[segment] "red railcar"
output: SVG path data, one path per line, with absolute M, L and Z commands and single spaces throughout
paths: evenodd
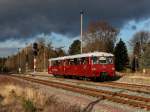
M 49 65 L 48 70 L 49 74 L 53 74 L 55 76 L 59 75 L 68 76 L 88 77 L 91 78 L 99 78 L 105 76 L 114 77 L 115 75 L 115 69 L 113 61 L 113 54 L 108 53 L 104 52 L 92 52 L 94 53 L 77 54 L 78 55 L 67 56 L 55 58 L 49 59 Z

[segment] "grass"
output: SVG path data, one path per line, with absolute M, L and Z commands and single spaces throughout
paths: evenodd
M 0 103 L 3 101 L 4 97 L 0 94 Z
M 23 102 L 23 107 L 25 110 L 25 112 L 36 112 L 37 109 L 36 108 L 33 103 L 34 102 L 29 99 L 28 100 L 24 99 Z
M 53 95 L 49 95 L 48 93 L 45 93 L 39 89 L 30 86 L 30 87 L 11 84 L 7 84 L 7 85 L 0 86 L 0 111 L 13 112 L 81 112 L 81 107 L 77 105 L 70 105 L 69 102 L 60 101 L 60 100 L 57 96 Z

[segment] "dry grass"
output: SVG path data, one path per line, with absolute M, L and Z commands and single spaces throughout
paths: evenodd
M 150 68 L 148 69 L 146 69 L 146 73 L 150 75 Z
M 39 89 L 35 88 L 34 87 L 20 84 L 19 85 L 15 83 L 10 83 L 10 80 L 9 83 L 8 83 L 1 85 L 0 86 L 0 112 L 81 112 L 81 107 L 77 105 L 71 105 L 67 103 L 69 102 L 60 101 L 60 100 L 57 96 L 53 95 L 51 96 L 46 93 L 45 93 Z M 0 79 L 1 81 L 1 77 Z M 6 82 L 5 80 L 4 82 Z

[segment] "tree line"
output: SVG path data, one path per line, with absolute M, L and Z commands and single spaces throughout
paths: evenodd
M 119 29 L 116 28 L 109 24 L 108 22 L 104 21 L 95 21 L 97 22 L 93 22 L 89 23 L 87 30 L 84 32 L 83 39 L 83 53 L 93 52 L 95 51 L 102 52 L 106 52 L 114 54 L 115 66 L 117 71 L 122 71 L 128 69 L 132 69 L 132 71 L 141 70 L 139 69 L 146 68 L 150 68 L 150 32 L 146 31 L 140 31 L 135 34 L 129 42 L 130 43 L 127 44 L 131 46 L 127 48 L 127 46 L 125 42 L 120 38 L 121 39 L 118 39 Z M 42 71 L 47 68 L 48 64 L 48 59 L 62 56 L 69 55 L 79 54 L 80 52 L 80 47 L 81 43 L 80 40 L 74 40 L 73 42 L 70 46 L 67 52 L 62 48 L 54 48 L 51 41 L 47 42 L 44 38 L 38 38 L 36 42 L 38 45 L 38 54 L 36 58 L 37 60 L 37 71 Z M 1 71 L 6 71 L 17 72 L 19 67 L 21 67 L 22 72 L 29 71 L 33 71 L 33 60 L 34 56 L 33 54 L 32 43 L 24 48 L 20 49 L 17 54 L 8 57 L 4 59 L 2 57 L 0 60 L 0 65 Z M 45 58 L 45 63 L 44 61 Z
M 3 64 L 1 60 L 2 60 L 5 58 L 0 58 L 0 67 L 4 69 L 6 70 L 2 70 L 2 69 L 0 71 L 7 72 L 11 72 L 15 73 L 19 71 L 19 68 L 21 68 L 21 72 L 28 72 L 33 71 L 34 65 L 34 59 L 33 44 L 30 44 L 28 45 L 24 48 L 20 48 L 17 53 L 11 56 L 8 56 L 7 59 L 6 57 L 4 62 L 3 60 Z M 47 70 L 48 63 L 48 59 L 51 58 L 53 58 L 66 55 L 65 51 L 61 48 L 53 48 L 52 43 L 50 42 L 45 42 L 47 41 L 43 38 L 39 38 L 35 41 L 38 45 L 38 53 L 36 57 L 36 65 L 37 71 L 43 71 L 45 69 Z M 44 59 L 45 57 L 45 61 L 44 63 Z
M 83 53 L 96 51 L 103 52 L 108 52 L 114 54 L 115 67 L 117 71 L 124 71 L 128 69 L 133 71 L 134 72 L 140 70 L 141 70 L 144 68 L 150 68 L 150 32 L 148 31 L 142 31 L 136 32 L 129 42 L 128 43 L 128 49 L 126 43 L 120 38 L 119 40 L 118 38 L 119 30 L 108 23 L 104 21 L 99 21 L 95 22 L 91 22 L 88 26 L 88 28 L 87 30 L 84 34 L 83 43 Z M 75 40 L 72 44 L 69 49 L 69 54 L 76 54 L 80 53 L 80 42 L 79 40 Z

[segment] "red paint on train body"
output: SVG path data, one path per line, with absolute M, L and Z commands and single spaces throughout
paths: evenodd
M 50 63 L 48 69 L 48 73 L 50 74 L 57 75 L 70 76 L 74 76 L 95 77 L 99 77 L 103 75 L 111 77 L 114 77 L 115 75 L 115 69 L 113 61 L 113 55 L 109 53 L 101 52 L 95 52 L 93 53 L 79 54 L 77 55 L 67 56 L 55 58 L 50 59 L 49 62 Z

